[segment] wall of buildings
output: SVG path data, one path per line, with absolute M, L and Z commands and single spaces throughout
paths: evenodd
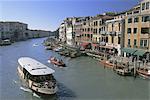
M 119 56 L 123 54 L 125 52 L 121 49 L 127 48 L 139 50 L 142 50 L 146 52 L 150 52 L 150 1 L 148 0 L 144 0 L 135 6 L 131 9 L 130 10 L 119 13 L 106 13 L 102 15 L 91 16 L 85 17 L 71 17 L 66 19 L 69 21 L 71 21 L 72 25 L 72 37 L 74 33 L 75 35 L 75 41 L 71 41 L 74 42 L 79 45 L 82 43 L 87 42 L 88 42 L 93 44 L 94 48 L 93 50 L 98 50 L 96 49 L 95 48 L 96 45 L 99 51 L 102 48 L 108 49 L 108 51 L 112 51 L 112 48 L 115 48 L 117 51 L 117 55 Z M 71 29 L 70 27 L 66 27 L 66 40 L 69 39 L 70 39 L 69 32 L 71 35 Z M 80 19 L 80 21 L 77 21 L 77 19 Z M 61 37 L 61 33 L 60 31 L 60 35 Z M 68 25 L 68 23 L 65 24 Z M 74 39 L 73 36 L 72 39 Z
M 26 37 L 29 38 L 37 38 L 46 37 L 50 36 L 51 32 L 50 31 L 38 30 L 26 30 Z
M 0 22 L 0 27 L 1 39 L 9 39 L 13 41 L 17 41 L 26 39 L 26 37 L 25 33 L 27 29 L 28 25 L 24 23 L 16 22 Z
M 126 11 L 125 24 L 125 47 L 135 48 L 144 50 L 145 51 L 149 51 L 149 41 L 150 25 L 150 7 L 146 9 L 146 5 L 148 1 L 149 2 L 148 0 L 146 0 L 142 1 L 139 5 L 134 7 L 134 8 L 127 12 Z
M 24 23 L 18 22 L 0 22 L 0 40 L 10 39 L 12 41 L 17 41 L 24 40 L 32 38 L 45 37 L 50 36 L 51 34 L 51 32 L 50 31 L 38 30 L 30 30 L 28 29 L 28 25 Z

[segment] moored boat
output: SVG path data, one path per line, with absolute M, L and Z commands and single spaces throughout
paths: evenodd
M 64 62 L 61 60 L 57 59 L 54 57 L 50 57 L 48 61 L 55 65 L 60 66 L 66 67 L 64 66 L 66 66 Z
M 55 71 L 52 69 L 43 64 L 36 60 L 28 57 L 22 57 L 18 59 L 19 67 L 18 65 L 17 71 L 18 69 L 18 74 L 20 78 L 23 83 L 22 85 L 24 85 L 34 91 L 38 93 L 50 95 L 50 94 L 54 94 L 56 93 L 58 89 L 57 86 L 56 81 L 53 75 L 52 75 Z
M 125 76 L 131 76 L 132 74 L 131 70 L 130 70 L 127 68 L 121 67 L 117 67 L 119 68 L 114 69 L 115 72 L 120 75 Z
M 1 46 L 7 45 L 11 45 L 11 41 L 8 39 L 4 40 L 1 40 L 0 43 Z
M 52 46 L 46 46 L 45 49 L 48 50 L 52 50 Z
M 137 73 L 141 76 L 147 79 L 150 79 L 150 69 L 146 68 L 139 68 L 138 70 L 137 68 Z
M 58 47 L 53 49 L 55 50 L 53 51 L 58 52 L 62 50 L 62 47 Z

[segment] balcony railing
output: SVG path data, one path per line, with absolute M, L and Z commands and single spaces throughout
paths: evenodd
M 101 31 L 100 33 L 103 35 L 107 34 L 106 33 L 106 31 Z
M 142 49 L 148 49 L 147 45 L 146 47 L 142 46 L 141 46 L 139 47 Z

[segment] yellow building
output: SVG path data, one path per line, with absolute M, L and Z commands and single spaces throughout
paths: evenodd
M 84 44 L 85 41 L 87 43 L 91 43 L 92 41 L 92 36 L 93 38 L 92 31 L 92 27 L 91 18 L 93 17 L 85 17 L 85 18 L 82 22 L 82 27 L 81 40 Z
M 123 37 L 124 31 L 124 19 L 125 13 L 119 13 L 121 14 L 117 14 L 114 18 L 114 19 L 106 21 L 107 30 L 107 34 L 106 38 L 107 42 L 106 45 L 109 46 L 113 47 L 113 48 L 117 49 L 117 55 L 120 56 L 121 54 L 121 48 L 123 48 L 124 38 L 123 40 L 124 35 Z
M 124 42 L 125 49 L 124 47 L 123 51 L 126 52 L 125 55 L 126 57 L 126 53 L 130 55 L 134 55 L 140 57 L 141 55 L 141 57 L 145 55 L 146 55 L 146 51 L 147 52 L 149 52 L 150 52 L 150 1 L 148 0 L 143 0 L 140 4 L 134 7 L 130 10 L 126 12 L 125 21 L 125 44 Z M 148 55 L 148 53 L 147 54 L 146 59 L 150 59 L 150 55 Z

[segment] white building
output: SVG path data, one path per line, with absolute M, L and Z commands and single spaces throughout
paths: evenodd
M 67 41 L 65 42 L 69 45 L 73 45 L 73 29 L 72 25 L 68 25 L 66 29 L 66 35 Z
M 66 25 L 63 21 L 63 24 L 62 22 L 59 28 L 59 40 L 64 43 L 66 42 Z

